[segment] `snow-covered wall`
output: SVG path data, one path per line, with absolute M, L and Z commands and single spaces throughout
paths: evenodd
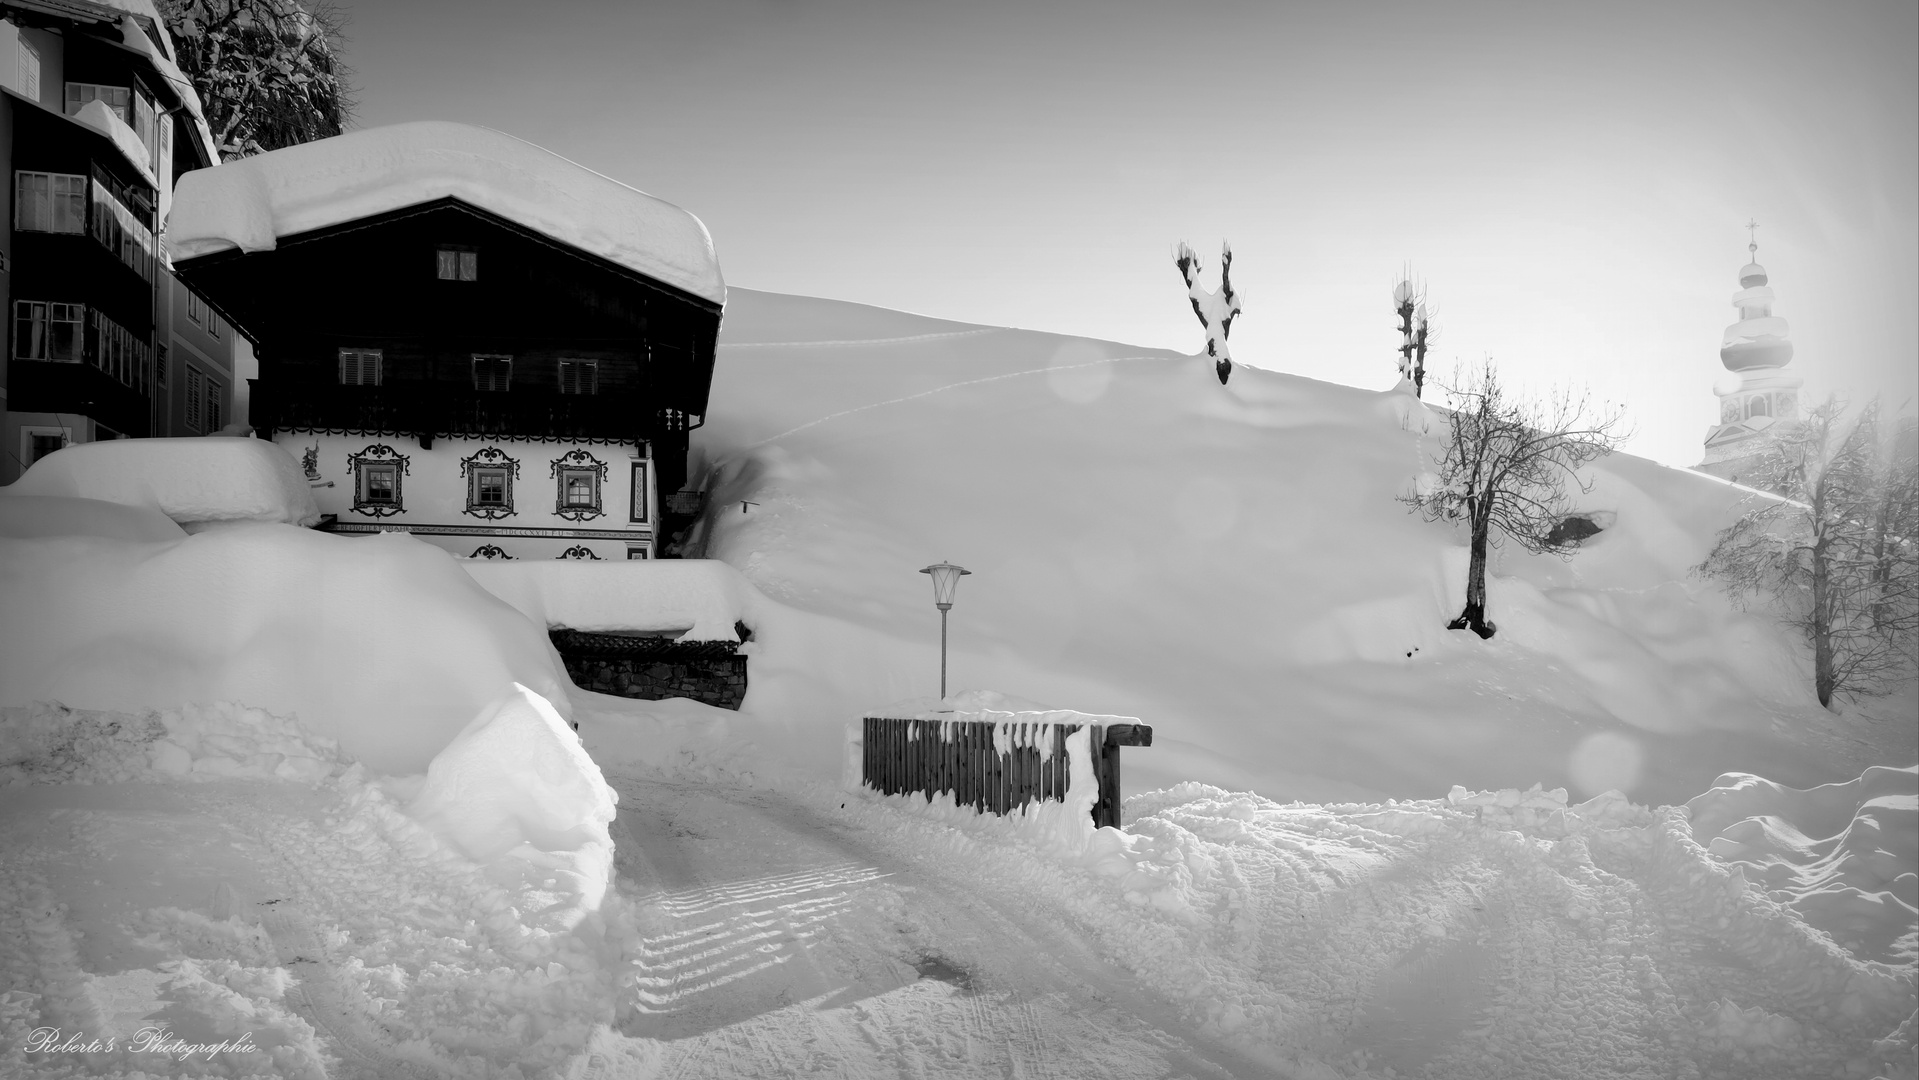
M 36 496 L 94 500 L 155 509 L 182 526 L 245 521 L 312 525 L 320 514 L 300 469 L 285 451 L 265 441 L 235 438 L 162 438 L 118 440 L 71 445 L 37 461 L 16 483 L 0 489 L 0 497 Z
M 730 565 L 710 560 L 595 562 L 554 560 L 472 561 L 461 563 L 478 583 L 541 627 L 594 631 L 684 631 L 681 641 L 738 641 L 734 623 L 756 624 L 752 611 L 757 593 Z
M 716 303 L 725 301 L 725 286 L 709 233 L 698 218 L 674 205 L 627 186 L 523 140 L 486 128 L 440 121 L 422 121 L 361 130 L 188 173 L 179 181 L 167 230 L 173 252 L 183 259 L 235 248 L 248 252 L 274 250 L 278 239 L 444 198 L 452 197 Z
M 635 548 L 652 558 L 659 507 L 653 480 L 653 464 L 643 443 L 581 447 L 530 440 L 454 436 L 435 439 L 431 448 L 385 435 L 278 432 L 273 441 L 288 455 L 306 464 L 317 508 L 345 525 L 424 526 L 436 531 L 415 534 L 461 558 L 491 547 L 514 559 L 553 559 L 582 546 L 602 560 L 626 561 Z M 360 478 L 354 462 L 360 456 L 400 463 L 396 504 L 373 507 L 355 502 Z M 566 465 L 598 472 L 597 504 L 588 510 L 563 506 L 560 469 Z M 505 470 L 505 504 L 476 507 L 471 500 L 472 470 L 478 466 Z

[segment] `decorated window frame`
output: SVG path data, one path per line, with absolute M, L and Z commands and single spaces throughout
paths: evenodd
M 404 513 L 403 479 L 410 471 L 410 458 L 383 444 L 371 444 L 359 453 L 349 455 L 348 460 L 354 479 L 352 511 L 377 518 Z
M 583 449 L 576 448 L 552 461 L 550 471 L 555 483 L 555 515 L 564 519 L 579 522 L 602 516 L 608 465 Z
M 519 477 L 520 463 L 496 446 L 487 446 L 460 460 L 460 474 L 466 478 L 466 514 L 488 520 L 497 520 L 512 516 L 516 513 L 513 500 L 513 481 Z
M 629 523 L 650 523 L 650 460 L 637 460 L 631 463 L 631 472 L 629 512 Z

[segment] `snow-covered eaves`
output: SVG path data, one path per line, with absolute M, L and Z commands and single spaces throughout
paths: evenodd
M 158 80 L 178 100 L 180 109 L 186 113 L 196 143 L 206 164 L 217 164 L 220 160 L 218 149 L 205 118 L 203 103 L 191 82 L 178 67 L 172 55 L 170 45 L 164 48 L 158 46 L 132 14 L 122 15 L 120 22 L 121 43 L 125 48 L 143 57 L 152 68 Z M 164 43 L 167 34 L 162 33 L 158 36 Z
M 725 285 L 709 233 L 695 215 L 531 144 L 491 129 L 448 122 L 424 121 L 367 129 L 278 150 L 186 174 L 178 182 L 167 230 L 173 252 L 182 260 L 232 249 L 246 252 L 273 251 L 281 239 L 443 199 L 454 198 L 551 239 L 717 304 L 724 304 Z

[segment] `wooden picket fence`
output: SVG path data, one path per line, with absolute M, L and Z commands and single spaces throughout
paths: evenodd
M 971 804 L 979 811 L 1005 815 L 1035 801 L 1064 801 L 1071 781 L 1066 739 L 1083 724 L 1011 723 L 1014 747 L 1005 753 L 995 749 L 993 722 L 867 717 L 863 718 L 862 783 L 883 794 L 923 793 L 929 802 L 939 793 L 951 792 L 957 805 Z M 1151 746 L 1151 727 L 1143 724 L 1091 725 L 1092 770 L 1100 788 L 1091 814 L 1096 827 L 1121 825 L 1120 746 Z M 1045 756 L 1035 743 L 1049 735 L 1053 743 Z

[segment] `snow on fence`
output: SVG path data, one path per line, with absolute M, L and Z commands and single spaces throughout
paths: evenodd
M 929 803 L 938 795 L 950 793 L 955 805 L 1008 816 L 1037 801 L 1067 802 L 1077 776 L 1098 786 L 1090 811 L 1094 827 L 1121 826 L 1120 747 L 1151 745 L 1151 726 L 1116 717 L 1099 718 L 1124 722 L 1098 724 L 1082 713 L 986 713 L 987 719 L 864 717 L 861 744 L 862 784 L 882 794 L 923 793 Z M 1010 719 L 1019 716 L 1061 715 L 1081 718 L 1081 722 Z M 1074 753 L 1087 757 L 1083 768 L 1075 768 Z M 1083 739 L 1073 737 L 1084 728 L 1088 732 Z

